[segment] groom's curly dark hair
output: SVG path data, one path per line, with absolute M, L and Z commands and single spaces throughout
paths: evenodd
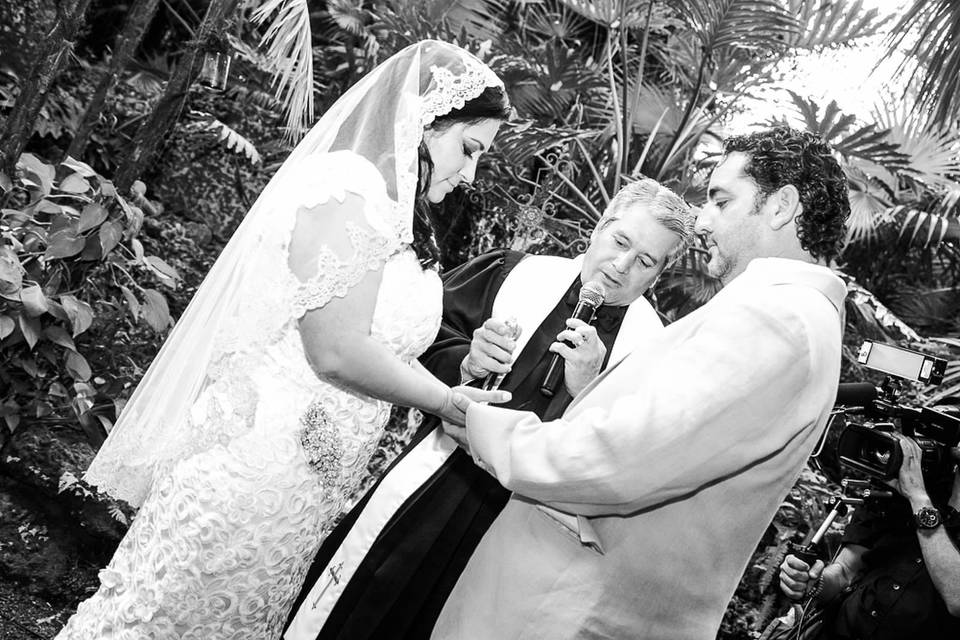
M 846 177 L 831 149 L 822 139 L 811 133 L 780 126 L 772 129 L 747 135 L 733 136 L 724 141 L 723 153 L 740 152 L 747 154 L 750 158 L 742 170 L 757 183 L 762 196 L 767 196 L 784 186 L 790 184 L 798 189 L 802 211 L 795 219 L 800 246 L 815 258 L 832 259 L 839 255 L 846 233 L 846 223 L 850 210 Z

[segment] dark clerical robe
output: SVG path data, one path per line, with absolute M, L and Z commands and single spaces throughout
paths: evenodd
M 437 617 L 473 551 L 510 496 L 493 477 L 475 465 L 468 453 L 456 448 L 436 471 L 412 492 L 384 526 L 337 599 L 316 638 L 326 640 L 348 640 L 428 638 Z M 460 366 L 469 349 L 473 331 L 491 316 L 500 286 L 525 254 L 512 251 L 497 251 L 479 257 L 445 274 L 443 320 L 437 339 L 420 361 L 441 380 L 452 386 L 460 383 Z M 551 399 L 538 392 L 553 353 L 547 349 L 572 315 L 581 285 L 579 275 L 574 276 L 560 299 L 525 344 L 499 388 L 511 391 L 514 398 L 503 406 L 533 412 L 546 421 L 560 416 L 572 399 L 562 386 Z M 290 618 L 303 606 L 310 607 L 316 595 L 306 602 L 308 593 L 320 580 L 338 582 L 339 576 L 328 565 L 380 483 L 376 484 L 327 537 L 311 567 Z M 628 307 L 601 306 L 593 323 L 609 355 Z M 429 415 L 414 439 L 379 482 L 384 482 L 399 461 L 440 425 L 437 419 Z M 646 306 L 646 328 L 659 321 L 643 299 L 633 304 Z

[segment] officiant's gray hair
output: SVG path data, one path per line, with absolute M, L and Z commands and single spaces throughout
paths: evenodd
M 659 223 L 679 237 L 680 242 L 667 256 L 667 267 L 683 256 L 693 241 L 696 216 L 692 207 L 672 190 L 649 178 L 643 178 L 624 185 L 610 201 L 597 224 L 594 234 L 619 217 L 619 213 L 626 208 L 638 206 L 648 208 Z

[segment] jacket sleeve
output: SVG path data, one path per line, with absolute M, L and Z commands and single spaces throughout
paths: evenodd
M 586 399 L 565 418 L 544 423 L 533 415 L 479 404 L 471 407 L 467 416 L 468 439 L 475 459 L 514 492 L 580 516 L 628 513 L 694 492 L 708 484 L 738 472 L 778 453 L 804 430 L 815 426 L 828 398 L 811 403 L 810 393 L 802 393 L 811 380 L 810 343 L 804 323 L 794 315 L 769 311 L 777 305 L 769 300 L 742 302 L 715 310 L 692 332 L 678 323 L 643 344 L 586 394 Z M 817 388 L 829 389 L 830 380 Z

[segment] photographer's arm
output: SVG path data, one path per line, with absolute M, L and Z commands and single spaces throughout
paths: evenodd
M 918 529 L 917 534 L 922 554 L 932 581 L 945 603 L 948 610 L 952 616 L 960 617 L 960 551 L 951 539 L 945 527 L 942 525 L 932 529 Z M 891 483 L 910 503 L 912 509 L 915 513 L 922 508 L 934 506 L 926 490 L 921 471 L 921 451 L 918 445 L 910 438 L 897 434 L 901 444 L 904 460 L 901 466 L 898 479 Z M 960 471 L 954 477 L 953 491 L 949 504 L 955 508 L 960 504 Z

